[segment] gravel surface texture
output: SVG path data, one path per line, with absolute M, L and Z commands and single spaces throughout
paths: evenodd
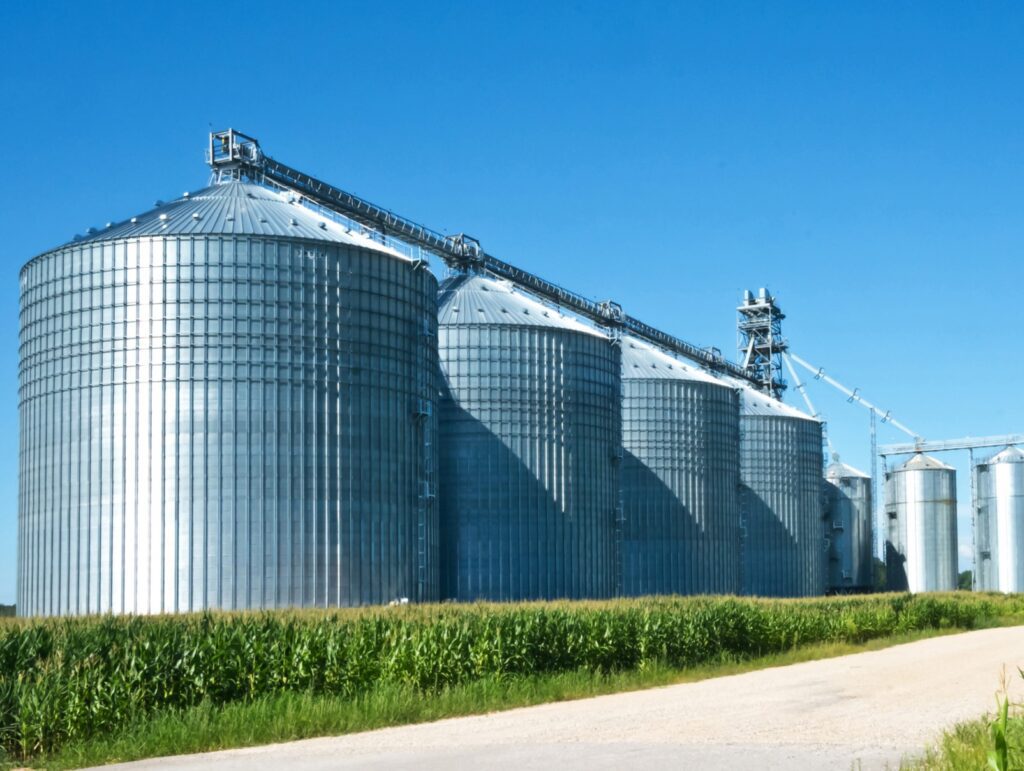
M 903 756 L 917 753 L 947 727 L 992 711 L 1004 666 L 1013 697 L 1024 698 L 1024 683 L 1016 668 L 1024 665 L 1024 626 L 945 636 L 875 651 L 672 686 L 356 734 L 198 755 L 170 757 L 104 768 L 147 769 L 208 768 L 220 771 L 287 768 L 308 771 L 332 769 L 578 769 L 661 768 L 722 769 L 896 769 Z

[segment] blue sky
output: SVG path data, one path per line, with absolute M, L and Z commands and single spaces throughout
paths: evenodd
M 627 312 L 697 343 L 735 350 L 735 308 L 743 288 L 769 285 L 788 314 L 785 330 L 795 350 L 885 406 L 928 438 L 1023 431 L 1019 255 L 1024 245 L 1021 174 L 1024 157 L 1023 8 L 1011 3 L 303 3 L 7 3 L 0 4 L 0 140 L 7 179 L 0 189 L 3 276 L 0 287 L 0 414 L 8 430 L 0 432 L 0 602 L 14 601 L 17 437 L 17 270 L 28 258 L 93 226 L 146 210 L 154 201 L 205 185 L 203 150 L 209 128 L 235 127 L 258 136 L 269 154 L 440 229 L 473 233 L 489 251 L 594 298 L 615 298 Z M 868 467 L 867 415 L 817 384 L 812 393 L 845 460 Z M 968 493 L 965 458 L 946 456 L 960 465 L 964 515 Z M 879 439 L 898 442 L 901 435 L 883 426 Z M 961 519 L 961 541 L 970 542 L 969 519 Z

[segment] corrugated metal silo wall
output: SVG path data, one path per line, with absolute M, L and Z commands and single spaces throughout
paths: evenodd
M 739 398 L 735 390 L 710 383 L 671 379 L 643 379 L 626 377 L 623 381 L 623 436 L 624 454 L 622 470 L 623 524 L 622 554 L 623 593 L 630 596 L 657 594 L 739 593 Z
M 1024 462 L 994 462 L 974 466 L 977 505 L 975 526 L 976 546 L 976 589 L 985 591 L 1018 592 L 1024 591 Z
M 950 469 L 913 469 L 892 471 L 886 478 L 886 509 L 888 528 L 886 547 L 886 566 L 887 588 L 893 591 L 925 592 L 956 590 L 958 582 L 958 559 L 955 470 Z
M 431 491 L 436 472 L 432 446 L 436 432 L 436 280 L 421 267 L 356 247 L 285 240 L 208 236 L 83 243 L 43 255 L 27 265 L 21 275 L 19 554 L 18 612 L 23 615 L 174 612 L 211 608 L 354 605 L 385 602 L 398 596 L 428 599 L 437 597 L 437 518 Z
M 616 552 L 616 511 L 620 497 L 617 448 L 621 447 L 620 350 L 605 338 L 566 329 L 491 325 L 440 327 L 439 334 L 440 357 L 446 377 L 446 396 L 442 396 L 440 497 L 444 596 L 461 600 L 504 600 L 608 597 L 614 592 Z
M 830 542 L 828 587 L 830 591 L 868 590 L 873 587 L 874 579 L 872 512 L 871 499 L 871 479 L 859 477 L 843 477 L 825 482 L 825 489 L 827 505 L 826 518 L 826 535 Z
M 793 417 L 772 415 L 742 415 L 740 421 L 740 453 L 742 541 L 741 584 L 743 593 L 748 595 L 789 597 L 822 595 L 826 590 L 827 556 L 823 534 L 822 465 L 822 440 L 820 423 Z

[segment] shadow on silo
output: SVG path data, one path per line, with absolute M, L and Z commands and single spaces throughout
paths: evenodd
M 811 586 L 813 579 L 806 563 L 806 554 L 793 536 L 783 524 L 773 507 L 746 485 L 740 485 L 741 507 L 746 523 L 746 533 L 743 542 L 743 560 L 741 570 L 741 594 L 770 597 L 795 597 L 815 595 L 819 593 L 817 588 Z
M 891 541 L 887 540 L 885 546 L 886 586 L 887 591 L 909 591 L 909 582 L 906 570 L 906 557 L 897 550 Z
M 645 463 L 627 450 L 623 458 L 621 474 L 623 504 L 622 587 L 625 597 L 655 594 L 736 594 L 739 590 L 739 523 L 711 522 L 714 517 L 730 516 L 730 512 L 714 511 L 713 492 L 708 489 L 708 527 L 702 528 L 695 514 L 672 488 Z
M 439 497 L 442 587 L 445 599 L 508 601 L 526 600 L 602 598 L 612 596 L 614 574 L 614 508 L 610 504 L 605 511 L 582 510 L 576 504 L 587 492 L 569 490 L 566 512 L 552 490 L 547 489 L 536 474 L 504 441 L 479 420 L 447 398 L 441 404 Z M 587 458 L 577 458 L 575 468 L 586 468 Z

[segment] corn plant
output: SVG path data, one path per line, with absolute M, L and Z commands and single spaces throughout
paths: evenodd
M 804 644 L 864 641 L 897 633 L 930 628 L 971 628 L 992 617 L 1024 614 L 1024 599 L 999 595 L 882 596 L 801 600 L 762 600 L 721 597 L 657 597 L 614 601 L 412 606 L 350 610 L 243 613 L 205 613 L 177 616 L 0 621 L 0 754 L 23 761 L 53 751 L 67 743 L 116 730 L 161 710 L 243 703 L 275 693 L 298 692 L 355 698 L 383 685 L 402 684 L 428 693 L 482 678 L 506 678 L 583 670 L 602 674 L 660 665 L 681 668 L 783 652 Z

